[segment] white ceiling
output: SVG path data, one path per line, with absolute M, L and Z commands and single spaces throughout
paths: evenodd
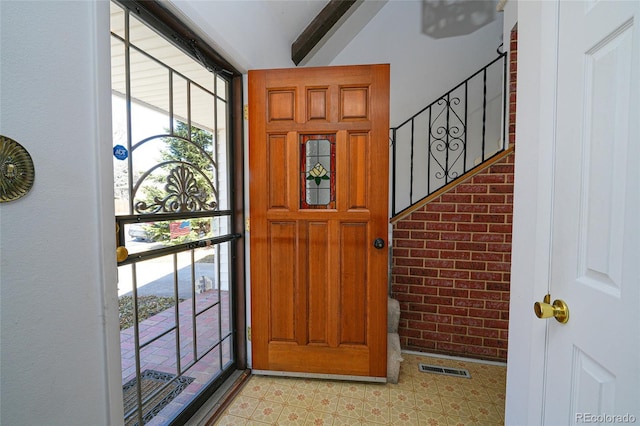
M 165 0 L 164 5 L 177 14 L 193 29 L 242 72 L 252 69 L 296 67 L 291 58 L 291 45 L 315 17 L 328 4 L 327 0 Z M 385 4 L 387 0 L 359 0 L 322 41 L 321 45 L 310 54 L 300 65 L 327 65 Z M 318 63 L 311 62 L 315 58 L 321 58 Z
M 289 39 L 295 39 L 306 27 L 313 19 L 329 2 L 328 0 L 278 0 L 274 1 L 265 1 L 265 10 L 273 17 L 273 21 L 279 23 L 278 27 L 282 33 L 287 34 Z

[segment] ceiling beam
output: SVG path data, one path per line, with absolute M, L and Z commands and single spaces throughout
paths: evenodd
M 303 31 L 294 42 L 291 49 L 292 61 L 297 65 L 303 60 L 340 19 L 356 2 L 356 0 L 330 0 L 329 2 Z

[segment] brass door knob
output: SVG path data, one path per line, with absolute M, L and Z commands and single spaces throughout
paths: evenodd
M 568 322 L 569 318 L 569 309 L 566 303 L 562 300 L 558 299 L 553 302 L 553 304 L 550 304 L 550 295 L 548 294 L 544 297 L 543 302 L 536 302 L 534 305 L 534 311 L 537 317 L 543 319 L 554 317 L 557 321 L 564 324 Z
M 120 246 L 116 248 L 116 258 L 118 262 L 121 262 L 127 259 L 128 255 L 128 251 L 124 246 Z
M 118 223 L 116 221 L 116 256 L 117 262 L 121 262 L 127 259 L 128 255 L 128 251 L 125 246 L 120 246 L 119 243 L 120 242 L 119 235 L 120 227 Z

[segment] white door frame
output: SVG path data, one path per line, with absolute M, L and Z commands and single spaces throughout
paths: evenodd
M 526 2 L 518 2 L 518 70 L 516 140 L 517 153 L 515 167 L 514 206 L 510 315 L 505 424 L 543 424 L 543 414 L 545 351 L 547 342 L 546 321 L 541 321 L 534 316 L 533 303 L 548 293 L 550 278 L 549 258 L 551 234 L 551 218 L 553 190 L 555 107 L 557 48 L 557 10 L 555 2 Z

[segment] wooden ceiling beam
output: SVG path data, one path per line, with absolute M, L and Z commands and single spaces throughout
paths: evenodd
M 330 0 L 329 2 L 297 38 L 292 45 L 291 52 L 292 56 L 292 60 L 297 66 L 321 40 L 347 11 L 356 3 L 356 0 Z

